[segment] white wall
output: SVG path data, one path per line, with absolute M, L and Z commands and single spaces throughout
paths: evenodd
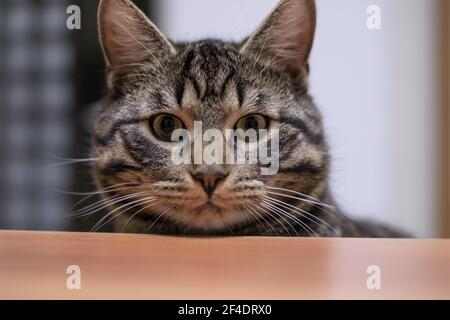
M 339 204 L 352 216 L 365 217 L 397 225 L 419 236 L 436 236 L 438 232 L 437 198 L 435 129 L 438 106 L 438 86 L 436 74 L 437 62 L 438 0 L 317 0 L 318 12 L 318 26 L 315 45 L 311 58 L 311 87 L 312 93 L 324 115 L 333 158 L 332 175 L 332 185 Z M 173 40 L 190 40 L 212 37 L 233 40 L 241 39 L 249 34 L 275 5 L 277 0 L 163 0 L 158 14 L 159 26 Z M 381 8 L 382 20 L 382 29 L 377 31 L 368 30 L 366 26 L 367 15 L 366 10 L 369 5 L 377 5 Z

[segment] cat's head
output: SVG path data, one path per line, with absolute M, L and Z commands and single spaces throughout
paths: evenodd
M 110 205 L 111 217 L 142 232 L 153 231 L 153 225 L 166 224 L 192 233 L 223 233 L 246 226 L 256 225 L 267 228 L 271 221 L 287 218 L 280 214 L 280 205 L 287 207 L 303 193 L 307 197 L 320 197 L 325 190 L 328 167 L 327 149 L 324 141 L 320 115 L 308 94 L 308 58 L 313 42 L 315 27 L 315 6 L 313 0 L 283 0 L 252 35 L 241 43 L 228 43 L 212 40 L 178 44 L 171 43 L 143 13 L 128 0 L 102 0 L 99 9 L 99 33 L 108 70 L 107 76 L 109 95 L 96 120 L 93 155 L 98 158 L 94 171 L 99 191 Z M 172 132 L 178 128 L 194 132 L 194 122 L 201 123 L 203 132 L 208 129 L 217 129 L 224 133 L 226 129 L 258 129 L 279 130 L 279 167 L 275 174 L 264 176 L 260 172 L 263 164 L 198 163 L 186 164 L 173 163 L 173 151 L 177 143 L 171 141 Z M 301 205 L 308 206 L 312 201 L 304 201 Z M 191 153 L 200 152 L 195 147 Z

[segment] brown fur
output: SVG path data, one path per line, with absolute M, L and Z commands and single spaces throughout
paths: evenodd
M 110 213 L 101 222 L 114 221 L 117 231 L 146 233 L 189 234 L 315 236 L 397 236 L 385 228 L 372 227 L 349 220 L 335 207 L 328 188 L 329 158 L 327 145 L 323 133 L 321 116 L 308 92 L 307 81 L 308 57 L 313 43 L 315 27 L 315 8 L 313 0 L 283 0 L 257 30 L 244 43 L 227 43 L 211 40 L 188 43 L 171 44 L 153 24 L 129 0 L 102 0 L 99 11 L 99 31 L 108 69 L 109 95 L 96 119 L 93 155 L 99 158 L 93 171 L 99 190 L 103 190 L 104 200 L 110 202 Z M 157 114 L 170 114 L 178 117 L 190 131 L 195 121 L 202 121 L 204 130 L 210 128 L 233 128 L 238 120 L 247 115 L 259 114 L 269 119 L 270 127 L 280 129 L 280 170 L 277 175 L 264 177 L 260 175 L 260 165 L 222 165 L 220 169 L 227 176 L 217 187 L 209 200 L 201 186 L 193 177 L 193 172 L 212 170 L 206 165 L 173 165 L 170 157 L 173 144 L 159 140 L 150 129 L 152 120 Z

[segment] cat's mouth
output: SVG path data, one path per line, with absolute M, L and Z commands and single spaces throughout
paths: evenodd
M 198 215 L 205 213 L 208 213 L 213 211 L 216 212 L 220 212 L 221 210 L 221 208 L 215 204 L 210 200 L 207 201 L 207 202 L 195 208 L 194 208 L 193 212 Z

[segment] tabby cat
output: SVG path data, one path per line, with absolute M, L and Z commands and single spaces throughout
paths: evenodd
M 252 35 L 240 43 L 230 43 L 217 40 L 207 40 L 190 43 L 171 43 L 157 28 L 130 0 L 102 0 L 100 4 L 98 17 L 100 38 L 107 66 L 108 97 L 96 116 L 92 154 L 97 160 L 93 171 L 98 190 L 109 210 L 96 226 L 112 221 L 117 232 L 146 233 L 185 235 L 241 235 L 283 236 L 358 237 L 396 237 L 402 235 L 388 228 L 351 220 L 343 215 L 333 202 L 328 181 L 330 158 L 322 127 L 321 116 L 308 92 L 308 60 L 314 38 L 316 19 L 314 0 L 281 0 L 279 4 Z M 170 138 L 174 131 L 181 128 L 192 130 L 195 121 L 201 121 L 204 129 L 279 129 L 279 172 L 270 176 L 261 175 L 260 164 L 174 164 L 171 157 L 174 144 Z

